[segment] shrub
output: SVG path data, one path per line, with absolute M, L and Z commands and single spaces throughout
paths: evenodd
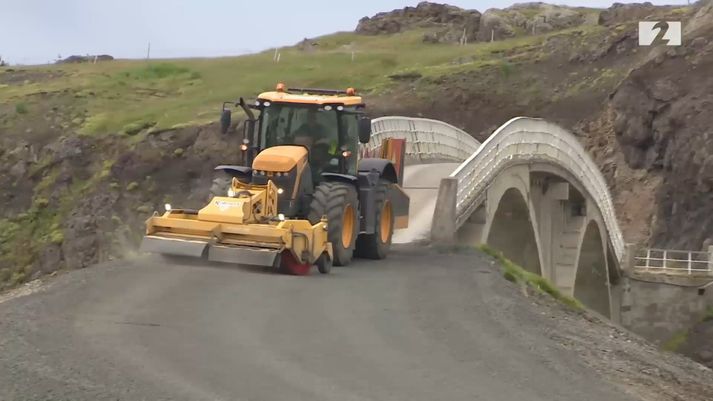
M 144 67 L 132 70 L 124 73 L 123 76 L 128 78 L 131 77 L 138 80 L 145 80 L 162 79 L 175 76 L 186 75 L 192 72 L 189 68 L 170 63 L 161 63 L 157 64 L 150 64 Z M 194 74 L 201 74 L 193 72 L 194 73 L 190 75 L 191 79 L 196 79 L 201 76 L 194 77 Z

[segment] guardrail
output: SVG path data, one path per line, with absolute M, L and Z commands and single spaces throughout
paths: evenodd
M 398 138 L 406 140 L 406 157 L 411 161 L 419 162 L 436 161 L 452 161 L 461 162 L 466 159 L 479 148 L 481 143 L 464 131 L 442 121 L 420 118 L 414 118 L 395 116 L 377 118 L 372 121 L 372 134 L 371 141 L 362 147 L 362 155 L 375 155 L 385 138 Z
M 634 267 L 637 271 L 649 273 L 658 273 L 678 275 L 709 275 L 713 276 L 713 254 L 710 252 L 678 250 L 661 249 L 650 248 L 641 251 L 638 255 L 634 257 Z
M 487 187 L 500 171 L 510 165 L 532 162 L 541 162 L 554 164 L 564 169 L 574 176 L 594 200 L 602 215 L 618 260 L 622 260 L 624 252 L 624 240 L 616 218 L 610 193 L 601 172 L 588 155 L 585 149 L 573 135 L 556 125 L 540 119 L 518 117 L 509 121 L 499 128 L 465 161 L 450 176 L 457 179 L 456 224 L 459 228 L 483 200 Z

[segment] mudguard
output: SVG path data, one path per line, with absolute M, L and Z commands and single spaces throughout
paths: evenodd
M 393 183 L 399 183 L 399 178 L 396 169 L 390 160 L 377 158 L 365 158 L 360 160 L 358 168 L 359 173 L 368 173 L 374 171 L 378 173 L 381 178 Z
M 234 165 L 220 165 L 214 168 L 215 171 L 222 171 L 231 176 L 240 179 L 250 178 L 252 175 L 252 170 L 250 167 Z

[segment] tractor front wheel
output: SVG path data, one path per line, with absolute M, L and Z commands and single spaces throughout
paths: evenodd
M 308 218 L 311 223 L 315 224 L 321 220 L 322 216 L 327 216 L 328 240 L 332 243 L 333 251 L 333 263 L 337 266 L 346 266 L 351 262 L 359 229 L 359 209 L 357 192 L 354 186 L 345 183 L 335 182 L 323 182 L 316 187 L 310 207 Z

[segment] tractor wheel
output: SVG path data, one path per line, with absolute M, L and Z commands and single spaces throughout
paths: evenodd
M 329 274 L 331 271 L 332 265 L 332 261 L 327 253 L 323 253 L 319 258 L 316 263 L 318 268 L 318 271 L 322 274 Z
M 351 262 L 359 229 L 359 209 L 357 193 L 354 187 L 345 183 L 333 182 L 323 182 L 316 187 L 310 207 L 308 219 L 312 224 L 318 223 L 325 214 L 328 220 L 328 240 L 333 244 L 333 264 L 337 266 L 346 266 Z
M 375 221 L 375 230 L 373 234 L 363 234 L 358 237 L 356 247 L 356 256 L 371 259 L 382 259 L 386 258 L 391 245 L 394 228 L 394 217 L 391 203 L 387 198 L 387 193 L 389 182 L 382 180 L 376 189 L 375 198 L 375 208 L 376 212 Z

